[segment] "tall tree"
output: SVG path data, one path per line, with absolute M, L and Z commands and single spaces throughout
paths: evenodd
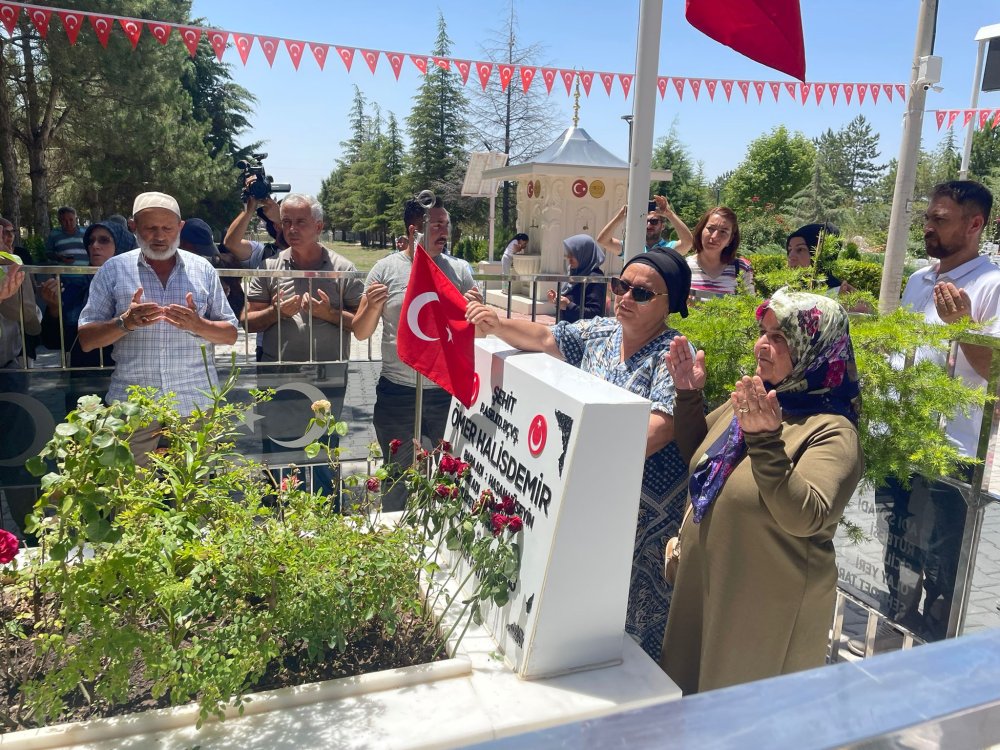
M 672 171 L 672 180 L 654 184 L 653 189 L 654 193 L 666 196 L 677 213 L 689 227 L 694 227 L 704 212 L 710 207 L 712 200 L 709 188 L 705 181 L 700 165 L 693 162 L 688 149 L 680 140 L 676 125 L 672 125 L 669 133 L 656 141 L 651 164 L 653 169 L 668 169 Z
M 414 193 L 426 189 L 432 190 L 446 202 L 453 219 L 453 241 L 457 239 L 459 221 L 475 209 L 467 199 L 462 199 L 460 194 L 467 158 L 466 148 L 468 141 L 467 115 L 468 103 L 457 74 L 451 70 L 431 65 L 415 97 L 411 112 L 406 119 L 410 143 L 407 159 L 406 184 L 410 192 Z M 450 55 L 452 42 L 448 35 L 444 17 L 439 10 L 437 26 L 438 33 L 432 54 L 443 58 Z
M 782 212 L 788 219 L 791 225 L 798 226 L 810 223 L 832 222 L 841 225 L 853 210 L 848 207 L 850 200 L 846 191 L 832 179 L 825 166 L 824 161 L 817 154 L 809 183 L 786 202 L 782 208 Z
M 236 135 L 246 125 L 245 115 L 252 101 L 245 90 L 231 85 L 224 67 L 198 60 L 192 61 L 181 45 L 161 45 L 146 33 L 135 50 L 121 34 L 112 34 L 105 48 L 86 27 L 72 46 L 63 34 L 51 33 L 43 41 L 30 23 L 23 19 L 10 42 L 0 42 L 5 59 L 4 97 L 14 104 L 9 108 L 11 128 L 23 153 L 31 188 L 30 228 L 43 235 L 48 232 L 51 206 L 55 201 L 76 203 L 86 217 L 127 210 L 136 192 L 155 188 L 175 193 L 186 215 L 199 215 L 215 222 L 230 221 L 234 205 Z M 190 3 L 165 0 L 109 0 L 101 5 L 101 11 L 128 16 L 153 16 L 173 23 L 190 24 Z M 21 178 L 23 167 L 0 157 L 4 183 Z M 64 5 L 90 10 L 94 2 L 68 0 Z M 212 50 L 206 42 L 197 56 L 212 57 Z
M 780 206 L 808 184 L 812 174 L 815 147 L 812 142 L 800 133 L 791 134 L 784 126 L 780 126 L 757 138 L 749 145 L 745 159 L 735 170 L 727 182 L 723 194 L 724 200 L 738 213 L 754 203 L 770 203 Z
M 973 135 L 969 169 L 970 177 L 980 180 L 987 180 L 995 170 L 1000 169 L 1000 114 L 994 114 L 995 120 L 993 127 L 985 127 L 974 131 Z M 999 201 L 1000 196 L 996 196 Z
M 492 85 L 483 90 L 474 89 L 469 112 L 476 150 L 481 145 L 491 151 L 498 151 L 509 154 L 509 163 L 525 163 L 550 144 L 558 128 L 558 110 L 537 84 L 526 91 L 513 81 L 503 91 Z M 484 58 L 520 67 L 536 67 L 539 63 L 544 50 L 540 43 L 524 44 L 520 33 L 514 0 L 510 0 L 506 19 L 501 27 L 492 30 L 482 48 Z M 504 181 L 501 186 L 500 201 L 501 226 L 511 235 L 515 229 L 513 220 L 515 193 L 510 182 Z

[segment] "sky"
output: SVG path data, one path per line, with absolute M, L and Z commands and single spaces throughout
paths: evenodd
M 349 134 L 346 116 L 356 84 L 367 99 L 404 121 L 423 76 L 407 58 L 398 81 L 383 55 L 373 75 L 358 52 L 349 73 L 332 48 L 323 72 L 307 50 L 296 72 L 282 45 L 271 67 L 256 43 L 245 66 L 232 46 L 225 54 L 235 80 L 258 97 L 257 109 L 243 141 L 266 140 L 267 170 L 277 182 L 290 182 L 295 191 L 317 194 L 322 179 L 329 175 Z M 377 3 L 336 0 L 299 0 L 283 9 L 263 0 L 193 0 L 193 14 L 212 26 L 237 32 L 362 48 L 429 55 L 435 41 L 438 10 L 444 15 L 455 59 L 487 60 L 483 45 L 508 15 L 509 0 L 441 0 L 436 4 L 383 0 Z M 673 127 L 709 180 L 741 163 L 750 141 L 782 124 L 811 138 L 830 128 L 838 129 L 863 113 L 880 137 L 882 162 L 898 157 L 905 105 L 897 96 L 847 104 L 842 90 L 835 105 L 825 93 L 822 103 L 793 101 L 783 87 L 777 103 L 767 89 L 760 104 L 751 87 L 748 104 L 736 87 L 728 103 L 720 86 L 712 101 L 703 87 L 697 101 L 688 87 L 680 102 L 672 89 L 656 101 L 654 139 L 665 135 Z M 915 0 L 801 0 L 808 82 L 909 84 L 920 2 Z M 633 73 L 640 0 L 612 3 L 589 0 L 514 0 L 521 41 L 543 45 L 542 65 L 565 69 Z M 929 92 L 922 136 L 925 148 L 932 148 L 941 138 L 932 109 L 968 109 L 978 44 L 973 40 L 979 27 L 1000 23 L 1000 3 L 995 0 L 940 0 L 934 53 L 943 58 L 941 92 Z M 787 82 L 792 79 L 744 57 L 703 35 L 684 20 L 684 0 L 664 0 L 658 73 L 663 76 Z M 581 96 L 580 126 L 612 153 L 627 159 L 628 127 L 620 116 L 632 113 L 633 97 L 625 99 L 616 80 L 610 98 L 596 77 L 589 96 Z M 550 94 L 562 120 L 552 139 L 571 124 L 573 102 L 558 79 Z M 979 107 L 1000 109 L 1000 92 L 980 93 Z M 959 145 L 965 138 L 960 115 L 955 127 Z M 481 86 L 473 70 L 468 88 Z M 495 69 L 489 85 L 499 86 Z M 540 77 L 531 85 L 545 91 Z

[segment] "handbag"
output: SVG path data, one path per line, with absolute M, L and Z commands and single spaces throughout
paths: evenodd
M 680 562 L 681 551 L 680 534 L 686 522 L 692 511 L 693 505 L 689 503 L 677 535 L 668 540 L 665 547 L 664 578 L 669 585 L 673 586 L 675 582 Z

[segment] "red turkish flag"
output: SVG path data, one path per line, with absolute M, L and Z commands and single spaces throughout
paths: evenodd
M 143 22 L 130 19 L 120 18 L 119 22 L 126 36 L 131 43 L 134 50 L 136 48 L 142 32 L 143 26 Z
M 350 72 L 355 52 L 355 48 L 340 47 L 335 45 L 335 48 L 338 54 L 345 66 L 347 71 Z M 315 56 L 315 45 L 313 48 Z M 324 55 L 324 61 L 325 59 L 325 53 Z
M 379 57 L 380 50 L 362 49 L 360 50 L 365 61 L 373 74 L 375 73 Z
M 17 7 L 4 3 L 0 4 L 0 19 L 9 34 L 13 34 L 21 11 L 21 7 Z
M 329 45 L 324 44 L 320 44 L 313 42 L 309 42 L 309 47 L 321 71 L 324 69 L 325 63 L 329 50 Z
M 400 360 L 432 380 L 468 407 L 474 403 L 474 349 L 475 327 L 465 320 L 466 299 L 419 244 L 415 253 L 409 280 L 401 309 L 397 339 L 397 349 Z
M 61 20 L 68 39 L 71 45 L 75 45 L 84 18 L 82 14 L 64 11 L 56 11 Z
M 284 39 L 284 41 L 287 51 L 295 69 L 298 70 L 299 66 L 304 50 L 304 42 L 298 41 L 296 40 Z
M 471 64 L 469 61 L 461 60 L 454 60 L 454 63 L 459 72 L 462 79 L 463 85 L 466 85 L 471 71 Z
M 254 36 L 233 32 L 233 40 L 244 65 L 246 65 L 249 54 L 253 44 Z
M 385 52 L 385 55 L 389 62 L 392 70 L 397 81 L 399 80 L 399 76 L 404 62 L 404 58 L 402 53 L 394 52 Z
M 409 57 L 413 63 L 422 74 L 427 75 L 427 61 L 426 57 L 410 54 Z
M 566 70 L 560 70 L 559 73 L 564 83 L 568 95 L 572 94 L 572 88 L 576 75 L 576 71 Z
M 600 78 L 606 89 L 608 96 L 610 97 L 614 78 L 614 74 L 605 72 L 599 72 L 598 74 Z
M 199 27 L 177 27 L 182 39 L 182 41 L 192 57 L 196 55 L 202 32 Z
M 88 16 L 100 44 L 106 49 L 111 31 L 113 27 L 113 20 L 111 17 L 99 16 L 92 14 Z
M 485 91 L 491 75 L 493 66 L 492 63 L 486 62 L 476 62 L 477 71 L 482 88 L 483 91 Z
M 257 40 L 268 62 L 270 67 L 273 67 L 273 63 L 275 59 L 278 48 L 278 39 L 270 37 L 258 36 Z
M 558 74 L 558 70 L 551 68 L 541 68 L 548 95 L 550 94 L 554 83 L 555 78 Z
M 501 91 L 505 92 L 512 79 L 514 71 L 514 65 L 499 63 L 497 65 L 501 86 Z
M 536 74 L 536 68 L 532 67 L 528 67 L 520 66 L 520 74 L 524 93 L 527 93 Z
M 689 23 L 713 39 L 758 62 L 803 81 L 807 72 L 799 0 L 686 0 L 685 14 Z
M 657 87 L 659 91 L 662 100 L 664 99 L 665 95 L 669 82 L 669 78 L 660 76 L 657 80 Z
M 944 121 L 946 114 L 945 110 L 937 110 L 935 113 L 938 131 L 940 131 Z
M 628 98 L 633 80 L 633 74 L 627 74 L 619 73 L 618 76 L 623 92 L 625 98 Z M 697 99 L 698 87 L 695 87 L 695 83 L 693 80 L 691 84 L 695 91 L 695 99 Z M 700 86 L 700 81 L 698 81 L 698 85 Z

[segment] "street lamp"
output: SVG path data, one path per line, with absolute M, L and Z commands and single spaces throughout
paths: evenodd
M 994 39 L 1000 39 L 1000 23 L 981 27 L 974 38 L 979 43 L 976 63 L 974 71 L 970 108 L 974 110 L 978 107 L 978 97 L 982 84 L 987 45 Z M 972 141 L 976 118 L 972 117 L 967 127 L 959 175 L 959 179 L 963 180 L 967 179 L 969 166 L 971 158 Z
M 628 159 L 631 164 L 632 144 L 632 135 L 633 119 L 633 115 L 628 114 L 621 116 L 621 119 L 625 121 L 628 125 L 629 130 L 628 149 Z

